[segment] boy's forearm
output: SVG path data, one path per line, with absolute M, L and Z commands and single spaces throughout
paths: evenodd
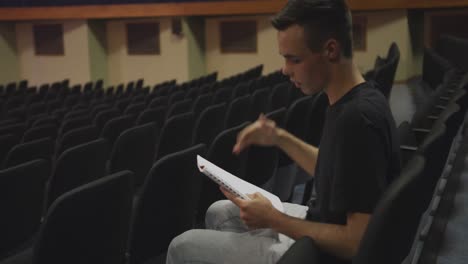
M 291 134 L 284 129 L 278 128 L 278 139 L 277 146 L 282 150 L 294 161 L 310 175 L 314 175 L 318 154 L 319 149 L 305 142 Z

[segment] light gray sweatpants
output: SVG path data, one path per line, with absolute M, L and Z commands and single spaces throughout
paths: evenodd
M 263 229 L 249 230 L 240 219 L 239 214 L 239 208 L 228 200 L 222 200 L 211 205 L 206 214 L 206 229 L 200 230 L 190 230 L 173 239 L 168 249 L 166 264 L 189 263 L 208 263 L 212 264 L 229 263 L 251 263 L 255 264 L 270 263 L 276 263 L 280 258 L 294 242 L 294 240 L 282 234 L 280 234 L 270 229 Z M 305 219 L 308 207 L 296 204 L 283 203 L 285 213 L 298 218 Z

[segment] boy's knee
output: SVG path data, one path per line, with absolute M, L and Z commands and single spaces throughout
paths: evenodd
M 189 230 L 174 238 L 171 242 L 168 248 L 167 255 L 167 263 L 182 263 L 183 259 L 184 259 L 190 256 L 196 247 L 197 241 L 197 235 L 200 230 Z
M 217 222 L 222 221 L 227 217 L 230 217 L 231 213 L 230 214 L 231 210 L 234 210 L 238 207 L 230 201 L 228 200 L 221 200 L 214 202 L 207 210 L 207 211 L 205 215 L 205 224 L 207 228 L 213 228 L 217 226 Z

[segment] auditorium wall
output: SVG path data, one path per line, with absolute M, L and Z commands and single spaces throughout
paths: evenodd
M 49 83 L 60 80 L 69 79 L 71 84 L 78 83 L 83 83 L 90 80 L 88 34 L 88 28 L 86 20 L 68 20 L 66 21 L 57 21 L 39 22 L 42 23 L 59 23 L 63 24 L 63 33 L 64 55 L 56 55 L 52 56 L 36 55 L 34 50 L 33 23 L 28 22 L 16 24 L 17 55 L 19 60 L 20 72 L 20 78 L 28 80 L 30 85 L 39 85 L 43 83 Z
M 160 18 L 88 21 L 83 20 L 34 22 L 35 23 L 62 23 L 64 31 L 64 56 L 39 56 L 35 54 L 33 44 L 32 22 L 23 22 L 0 25 L 0 54 L 3 60 L 0 64 L 3 73 L 0 78 L 1 83 L 23 79 L 28 79 L 31 85 L 36 85 L 69 78 L 71 83 L 83 83 L 91 80 L 104 79 L 107 85 L 115 85 L 145 77 L 146 84 L 156 84 L 172 78 L 182 82 L 217 70 L 219 79 L 233 75 L 260 64 L 264 65 L 264 74 L 280 69 L 283 64 L 283 59 L 278 53 L 276 30 L 270 24 L 270 15 L 261 16 L 243 16 L 195 18 L 182 18 L 182 34 L 173 34 L 171 26 L 171 18 Z M 414 19 L 404 10 L 361 12 L 355 15 L 366 17 L 367 23 L 367 46 L 365 51 L 355 51 L 355 60 L 362 73 L 372 68 L 377 55 L 385 56 L 391 42 L 395 41 L 399 46 L 401 55 L 396 77 L 396 81 L 403 81 L 421 73 L 422 61 L 422 46 L 417 39 L 423 37 L 424 23 L 414 23 Z M 252 20 L 257 21 L 257 53 L 222 53 L 220 46 L 220 25 L 221 21 Z M 126 34 L 126 23 L 144 21 L 156 21 L 160 23 L 160 55 L 129 55 L 127 51 Z
M 88 20 L 89 34 L 88 39 L 89 43 L 90 73 L 90 81 L 96 81 L 101 79 L 104 81 L 104 85 L 107 85 L 108 80 L 107 79 L 108 64 L 107 51 L 106 26 L 105 21 L 99 20 Z
M 18 58 L 17 53 L 16 46 L 15 23 L 2 23 L 0 26 L 0 74 L 0 83 L 6 83 L 19 80 L 20 79 Z
M 108 81 L 110 85 L 115 85 L 120 83 L 124 83 L 141 78 L 145 78 L 145 84 L 154 84 L 162 82 L 166 80 L 176 79 L 180 82 L 188 80 L 188 42 L 186 36 L 172 34 L 171 25 L 171 19 L 167 18 L 161 18 L 157 19 L 131 20 L 112 20 L 107 22 Z M 127 51 L 126 38 L 126 24 L 130 22 L 146 22 L 149 21 L 155 21 L 160 23 L 160 55 L 129 55 Z
M 263 73 L 269 73 L 281 68 L 284 59 L 279 55 L 277 46 L 276 31 L 270 24 L 270 16 L 243 16 L 241 17 L 230 17 L 206 18 L 206 64 L 207 72 L 218 71 L 218 78 L 224 78 L 261 64 L 264 65 Z M 257 21 L 257 52 L 253 53 L 222 53 L 220 46 L 220 23 L 223 21 L 248 20 L 253 20 Z
M 263 16 L 247 17 L 240 17 L 208 18 L 206 21 L 206 57 L 207 71 L 209 72 L 217 69 L 221 78 L 232 75 L 259 64 L 264 64 L 264 73 L 268 73 L 281 68 L 283 61 L 282 57 L 278 53 L 276 31 L 270 24 L 270 16 Z M 361 71 L 364 72 L 373 68 L 376 56 L 379 55 L 385 57 L 392 41 L 396 42 L 400 49 L 401 55 L 396 77 L 396 81 L 404 81 L 412 77 L 421 73 L 422 61 L 422 48 L 415 48 L 410 37 L 410 26 L 406 10 L 398 10 L 394 11 L 381 11 L 356 13 L 356 15 L 365 17 L 367 21 L 367 46 L 365 51 L 355 51 L 355 61 Z M 235 20 L 250 20 L 255 19 L 258 24 L 258 49 L 256 53 L 222 53 L 220 47 L 220 33 L 219 26 L 222 21 Z

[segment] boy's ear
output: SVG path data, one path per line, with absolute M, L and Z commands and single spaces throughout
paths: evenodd
M 331 61 L 336 61 L 339 57 L 340 50 L 340 46 L 338 42 L 334 39 L 330 39 L 326 41 L 324 47 L 325 56 Z

